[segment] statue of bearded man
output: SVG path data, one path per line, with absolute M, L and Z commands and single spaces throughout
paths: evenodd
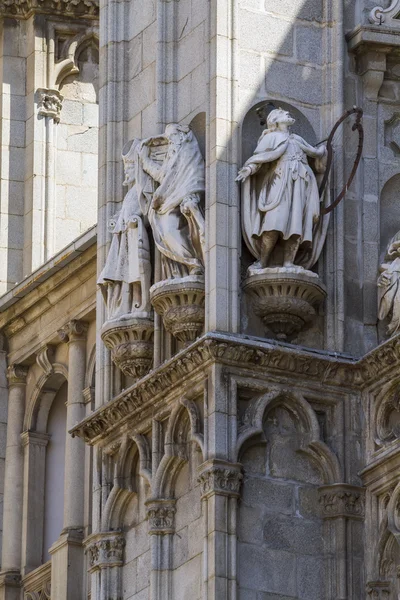
M 142 142 L 140 154 L 142 169 L 154 180 L 155 188 L 148 212 L 148 217 L 153 233 L 154 240 L 162 256 L 162 270 L 164 279 L 180 278 L 190 275 L 204 275 L 204 247 L 205 227 L 202 204 L 204 200 L 205 184 L 205 166 L 197 140 L 189 127 L 176 124 L 168 124 L 163 135 L 146 139 Z M 151 156 L 156 154 L 156 147 L 167 145 L 166 155 L 161 163 Z
M 314 168 L 317 173 L 324 169 L 323 159 L 327 156 L 325 146 L 313 147 L 300 136 L 290 132 L 290 126 L 296 122 L 289 113 L 282 109 L 275 109 L 269 115 L 267 121 L 267 129 L 263 132 L 253 155 L 246 162 L 238 174 L 237 181 L 242 182 L 242 230 L 247 245 L 258 262 L 254 266 L 258 268 L 303 266 L 309 270 L 319 257 L 326 234 L 326 223 L 320 223 L 320 199 L 316 176 L 308 161 L 308 157 L 316 159 Z

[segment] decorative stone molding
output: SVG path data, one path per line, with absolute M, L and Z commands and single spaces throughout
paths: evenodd
M 29 367 L 19 364 L 13 364 L 8 367 L 7 372 L 7 377 L 10 385 L 26 385 L 27 376 Z
M 212 459 L 200 465 L 199 469 L 200 473 L 198 478 L 201 488 L 201 492 L 202 498 L 206 498 L 211 495 L 217 494 L 233 497 L 239 497 L 241 484 L 243 477 L 241 470 L 241 465 L 220 460 Z
M 38 352 L 36 356 L 36 361 L 39 366 L 44 372 L 46 376 L 50 376 L 53 371 L 54 349 L 52 346 L 44 345 Z
M 63 97 L 58 90 L 53 89 L 39 88 L 37 91 L 38 115 L 46 117 L 51 117 L 57 124 L 60 120 L 60 116 L 62 105 Z
M 166 329 L 178 340 L 187 345 L 195 340 L 201 333 L 204 327 L 205 309 L 205 295 L 204 278 L 201 276 L 191 276 L 180 279 L 173 279 L 160 282 L 152 286 L 150 293 L 151 302 L 157 313 L 161 315 Z
M 89 567 L 88 571 L 91 573 L 102 568 L 113 567 L 119 567 L 123 565 L 124 557 L 124 550 L 126 542 L 123 533 L 118 531 L 113 531 L 94 534 L 88 537 L 84 542 L 85 550 L 89 560 Z
M 6 16 L 26 18 L 33 13 L 41 13 L 60 14 L 64 16 L 74 16 L 98 18 L 99 10 L 99 4 L 98 0 L 0 0 L 0 14 Z
M 42 446 L 46 447 L 52 435 L 30 431 L 26 431 L 21 434 L 22 445 L 25 446 L 31 445 Z
M 317 275 L 301 268 L 293 268 L 259 269 L 251 273 L 244 283 L 243 288 L 250 296 L 255 313 L 261 318 L 265 326 L 275 334 L 277 338 L 285 340 L 297 334 L 315 319 L 318 306 L 322 304 L 326 296 L 326 290 L 321 284 Z
M 346 484 L 335 484 L 326 486 L 319 487 L 319 501 L 323 518 L 327 519 L 330 518 L 345 517 L 353 519 L 364 519 L 365 513 L 365 489 L 363 488 Z
M 114 363 L 124 374 L 137 380 L 145 376 L 149 371 L 152 365 L 153 359 L 153 345 L 154 324 L 152 320 L 141 318 L 132 318 L 128 320 L 114 321 L 108 322 L 103 326 L 101 336 L 106 347 L 111 350 L 111 356 Z
M 390 582 L 386 581 L 372 581 L 367 583 L 366 590 L 368 600 L 389 600 L 391 593 L 391 587 Z
M 51 563 L 50 561 L 31 572 L 23 579 L 24 600 L 51 600 Z
M 332 386 L 361 389 L 365 385 L 400 365 L 400 335 L 395 336 L 368 354 L 360 362 L 336 355 L 318 354 L 297 348 L 282 347 L 272 342 L 253 341 L 217 333 L 208 333 L 189 348 L 183 350 L 112 400 L 94 412 L 71 430 L 72 435 L 80 436 L 90 443 L 104 438 L 129 421 L 134 422 L 138 413 L 145 410 L 154 411 L 156 406 L 165 396 L 166 391 L 174 388 L 183 380 L 205 371 L 209 365 L 215 363 L 249 369 L 256 369 L 259 374 L 266 374 L 306 376 L 309 380 Z
M 57 332 L 62 341 L 66 343 L 70 343 L 80 341 L 84 341 L 86 338 L 88 328 L 88 324 L 84 321 L 78 320 L 72 320 Z
M 370 23 L 375 24 L 382 25 L 383 23 L 387 24 L 390 19 L 395 20 L 400 20 L 400 0 L 393 0 L 389 6 L 390 7 L 384 8 L 381 6 L 377 6 L 372 9 L 369 14 L 369 19 Z
M 172 499 L 165 500 L 161 499 L 160 500 L 154 499 L 146 502 L 148 521 L 149 519 L 149 535 L 162 535 L 175 533 L 175 517 L 176 509 L 175 505 L 176 501 Z

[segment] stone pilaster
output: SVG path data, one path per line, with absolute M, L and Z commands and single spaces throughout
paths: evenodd
M 64 527 L 59 539 L 52 547 L 50 552 L 52 557 L 52 579 L 57 580 L 57 587 L 53 586 L 52 593 L 53 600 L 72 600 L 82 595 L 83 585 L 83 570 L 84 559 L 82 542 L 84 534 L 85 449 L 83 441 L 67 435 L 66 440 L 65 464 L 64 501 Z M 67 431 L 85 417 L 85 405 L 86 401 L 83 392 L 85 385 L 86 361 L 86 337 L 88 325 L 85 321 L 73 320 L 58 333 L 62 340 L 68 343 L 68 388 L 67 411 Z
M 0 588 L 4 591 L 4 599 L 13 598 L 19 593 L 19 585 L 21 562 L 22 521 L 23 505 L 23 478 L 24 458 L 21 438 L 25 409 L 25 400 L 26 382 L 28 370 L 25 366 L 14 364 L 8 368 L 7 375 L 9 384 L 6 457 L 5 470 L 3 543 L 2 552 L 2 576 Z
M 241 465 L 217 459 L 211 459 L 200 466 L 198 479 L 201 487 L 202 501 L 204 502 L 205 530 L 204 535 L 205 539 L 204 556 L 208 558 L 205 567 L 205 582 L 208 600 L 226 600 L 235 597 L 237 583 L 236 579 L 237 509 L 237 501 L 243 476 L 241 472 Z
M 44 491 L 45 485 L 45 467 L 46 449 L 50 436 L 43 433 L 24 431 L 21 436 L 24 453 L 24 484 L 22 526 L 22 575 L 25 575 L 41 565 L 43 548 Z
M 329 521 L 334 533 L 333 538 L 333 547 L 330 549 L 336 558 L 336 578 L 334 582 L 336 589 L 335 597 L 345 600 L 349 598 L 350 582 L 350 574 L 353 570 L 349 564 L 349 560 L 352 554 L 348 544 L 348 531 L 349 525 L 348 521 L 360 521 L 364 520 L 365 514 L 365 489 L 347 484 L 335 484 L 324 486 L 319 488 L 319 500 L 322 519 Z
M 151 600 L 169 600 L 172 596 L 172 566 L 173 536 L 175 529 L 175 500 L 171 499 L 166 500 L 162 499 L 152 499 L 146 503 L 149 523 L 149 533 L 151 536 L 151 553 L 152 557 L 151 574 Z

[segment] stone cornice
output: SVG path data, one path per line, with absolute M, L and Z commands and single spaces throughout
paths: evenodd
M 394 337 L 358 361 L 345 356 L 321 351 L 315 351 L 276 342 L 249 339 L 239 336 L 215 333 L 208 333 L 187 348 L 183 350 L 88 417 L 70 431 L 72 435 L 84 438 L 87 443 L 94 444 L 110 436 L 124 424 L 137 422 L 139 412 L 141 417 L 149 410 L 155 410 L 165 396 L 166 390 L 171 391 L 189 377 L 193 377 L 200 371 L 204 372 L 208 365 L 214 363 L 233 366 L 242 369 L 256 369 L 259 375 L 272 374 L 306 378 L 311 382 L 349 390 L 358 391 L 375 381 L 382 380 L 387 373 L 400 364 L 400 336 Z
M 99 11 L 99 0 L 0 0 L 0 15 L 17 18 L 27 18 L 31 15 L 37 13 L 41 13 L 71 17 L 79 17 L 94 18 L 98 19 Z

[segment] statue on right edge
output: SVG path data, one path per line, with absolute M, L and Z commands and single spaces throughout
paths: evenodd
M 296 122 L 290 113 L 282 109 L 276 109 L 270 112 L 267 121 L 267 129 L 263 131 L 253 155 L 246 162 L 238 174 L 237 181 L 242 182 L 242 227 L 244 238 L 249 249 L 257 260 L 249 272 L 270 267 L 290 269 L 297 267 L 310 269 L 319 258 L 325 239 L 328 219 L 321 217 L 321 204 L 316 175 L 326 170 L 326 146 L 313 147 L 300 136 L 290 132 L 290 127 Z M 314 159 L 314 171 L 310 166 L 308 158 Z
M 391 240 L 388 246 L 385 257 L 385 261 L 379 268 L 380 273 L 377 284 L 378 286 L 378 316 L 379 320 L 389 319 L 389 323 L 387 329 L 388 335 L 393 335 L 399 331 L 400 325 L 400 232 L 398 232 Z

